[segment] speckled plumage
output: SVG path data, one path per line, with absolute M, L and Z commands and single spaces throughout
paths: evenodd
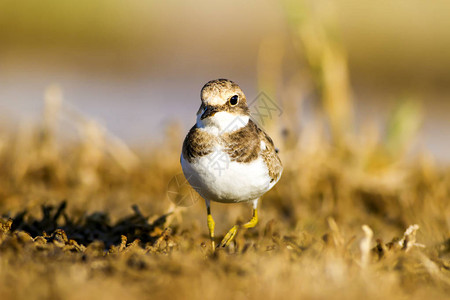
M 227 199 L 220 187 L 216 187 L 222 194 L 216 195 L 212 192 L 204 190 L 209 188 L 208 184 L 203 184 L 207 179 L 210 170 L 212 179 L 210 185 L 218 185 L 223 180 L 225 185 L 232 180 L 248 181 L 248 189 L 254 188 L 259 191 L 261 195 L 273 186 L 280 178 L 282 171 L 281 161 L 277 154 L 272 139 L 249 118 L 250 114 L 244 94 L 238 85 L 228 80 L 220 79 L 208 82 L 203 88 L 201 94 L 202 104 L 197 114 L 198 118 L 197 124 L 193 126 L 187 135 L 183 143 L 182 158 L 183 172 L 189 173 L 188 180 L 192 180 L 191 185 L 202 188 L 198 191 L 201 195 L 210 197 L 214 200 L 224 202 L 240 202 L 242 199 Z M 219 153 L 231 163 L 237 163 L 241 172 L 242 178 L 226 178 L 214 176 L 213 171 L 205 167 L 205 161 L 200 159 L 206 157 L 210 160 Z M 239 102 L 235 105 L 230 105 L 229 98 L 236 94 L 239 98 Z M 267 175 L 267 182 L 255 179 L 257 183 L 246 177 L 254 175 L 256 179 Z M 221 176 L 240 176 L 226 169 Z M 226 114 L 226 118 L 220 119 L 215 116 L 220 113 Z M 244 196 L 245 201 L 254 200 Z M 244 170 L 247 164 L 249 173 Z M 257 185 L 264 185 L 264 188 L 258 188 Z M 201 165 L 197 171 L 195 165 Z M 259 197 L 258 193 L 249 193 Z M 254 167 L 261 171 L 255 172 Z M 229 193 L 234 196 L 237 193 Z M 198 180 L 193 180 L 198 176 Z M 203 118 L 206 113 L 207 117 Z M 238 128 L 230 128 L 234 126 Z
M 189 131 L 184 141 L 180 161 L 185 177 L 189 183 L 205 200 L 207 212 L 207 221 L 213 252 L 215 248 L 214 228 L 215 223 L 211 213 L 210 201 L 226 203 L 253 202 L 253 212 L 251 220 L 245 224 L 233 226 L 224 237 L 218 246 L 225 247 L 233 240 L 238 228 L 253 228 L 258 222 L 258 216 L 257 209 L 259 198 L 273 187 L 281 177 L 282 169 L 281 161 L 277 154 L 272 139 L 250 119 L 250 113 L 245 96 L 239 86 L 233 82 L 225 79 L 218 79 L 207 82 L 201 90 L 201 104 L 197 114 L 197 122 Z
M 214 145 L 217 138 L 211 134 L 201 131 L 195 124 L 190 130 L 187 135 L 183 143 L 182 154 L 184 158 L 190 163 L 194 161 L 195 158 L 203 156 L 211 153 L 214 149 Z

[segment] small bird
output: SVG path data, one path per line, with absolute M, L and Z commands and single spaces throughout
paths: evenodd
M 259 198 L 273 187 L 280 179 L 283 168 L 272 139 L 252 121 L 249 108 L 244 93 L 236 83 L 226 79 L 218 79 L 207 82 L 201 90 L 201 104 L 197 114 L 196 124 L 189 131 L 184 141 L 180 160 L 184 175 L 189 183 L 205 200 L 207 212 L 207 221 L 213 252 L 215 248 L 214 233 L 215 223 L 211 214 L 210 201 L 225 203 L 253 202 L 253 215 L 250 221 L 242 225 L 243 229 L 255 227 L 258 221 L 258 214 L 257 207 Z M 236 225 L 230 229 L 221 242 L 218 247 L 225 247 L 232 241 L 240 226 Z

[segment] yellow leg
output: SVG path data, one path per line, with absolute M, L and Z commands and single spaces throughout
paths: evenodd
M 238 225 L 234 225 L 228 232 L 223 239 L 220 244 L 219 247 L 225 247 L 229 245 L 229 244 L 234 238 L 236 234 L 238 229 Z M 242 227 L 247 228 L 251 228 L 255 227 L 258 222 L 258 219 L 257 208 L 253 208 L 253 215 L 250 221 L 242 225 Z
M 234 225 L 228 232 L 222 240 L 219 246 L 220 247 L 225 247 L 229 245 L 229 244 L 234 238 L 237 232 L 238 226 L 236 225 Z
M 253 209 L 253 215 L 250 221 L 244 224 L 243 225 L 244 228 L 252 228 L 256 226 L 258 222 L 258 218 L 257 209 L 255 209 L 257 208 Z
M 207 203 L 207 223 L 208 225 L 211 242 L 212 247 L 212 251 L 216 250 L 215 249 L 214 233 L 215 223 L 213 218 L 211 214 L 209 203 Z

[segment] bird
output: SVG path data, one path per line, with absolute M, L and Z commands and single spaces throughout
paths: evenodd
M 240 225 L 234 225 L 226 234 L 217 247 L 225 247 L 229 245 L 240 228 L 254 228 L 258 222 L 258 204 L 260 197 L 272 188 L 280 179 L 283 167 L 272 139 L 251 117 L 249 106 L 242 90 L 236 82 L 226 79 L 215 79 L 206 83 L 201 90 L 201 104 L 196 115 L 196 122 L 188 132 L 183 142 L 180 161 L 185 178 L 198 194 L 205 200 L 207 215 L 207 223 L 213 253 L 215 249 L 215 222 L 211 213 L 211 202 L 230 203 L 252 203 L 252 216 L 249 222 Z

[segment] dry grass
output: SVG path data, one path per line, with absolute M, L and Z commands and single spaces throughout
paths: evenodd
M 14 135 L 3 132 L 0 136 L 0 299 L 88 299 L 151 298 L 277 299 L 281 298 L 388 299 L 448 299 L 450 286 L 450 169 L 436 164 L 426 153 L 409 160 L 405 159 L 420 122 L 420 109 L 412 103 L 404 103 L 392 114 L 384 133 L 367 124 L 356 130 L 353 120 L 351 92 L 345 55 L 337 40 L 330 39 L 330 25 L 322 23 L 316 15 L 297 15 L 305 10 L 291 8 L 292 43 L 306 56 L 303 62 L 308 67 L 285 79 L 281 95 L 285 112 L 279 122 L 284 128 L 283 134 L 271 133 L 280 149 L 285 168 L 282 178 L 275 188 L 263 197 L 260 212 L 261 221 L 255 229 L 239 232 L 232 246 L 212 254 L 209 248 L 204 204 L 200 202 L 186 208 L 174 206 L 167 194 L 170 180 L 180 174 L 179 155 L 184 131 L 176 126 L 168 128 L 166 141 L 149 149 L 133 151 L 97 123 L 63 102 L 59 88 L 51 87 L 46 94 L 46 107 L 40 125 L 23 125 Z M 278 45 L 272 54 L 262 49 L 259 57 L 262 89 L 275 96 L 281 68 L 283 47 Z M 212 207 L 218 240 L 237 219 L 246 220 L 251 208 L 244 205 L 222 205 L 214 203 Z M 323 118 L 320 113 L 299 133 L 296 110 L 301 106 L 298 101 L 306 92 L 313 90 L 322 104 Z M 311 84 L 296 94 L 299 80 Z M 67 139 L 67 132 L 76 133 L 77 139 Z
M 175 207 L 167 198 L 167 185 L 173 176 L 180 173 L 178 158 L 182 135 L 176 127 L 168 129 L 168 139 L 164 144 L 137 155 L 92 120 L 83 116 L 63 103 L 57 89 L 51 87 L 46 95 L 47 103 L 42 125 L 25 128 L 12 135 L 3 135 L 0 156 L 0 209 L 3 216 L 0 237 L 0 295 L 2 299 L 84 299 L 142 297 L 183 299 L 197 297 L 224 299 L 234 298 L 267 299 L 285 297 L 357 299 L 361 298 L 420 299 L 424 297 L 447 298 L 450 291 L 450 171 L 445 168 L 439 168 L 426 156 L 407 162 L 370 133 L 354 137 L 344 146 L 328 142 L 316 127 L 312 126 L 300 135 L 292 133 L 279 140 L 285 165 L 285 172 L 277 187 L 262 200 L 261 221 L 257 228 L 239 233 L 235 244 L 214 254 L 210 254 L 203 202 L 188 208 Z M 237 218 L 245 219 L 251 211 L 247 205 L 213 205 L 219 238 Z M 79 137 L 70 141 L 59 141 L 57 127 L 64 132 L 75 127 Z

